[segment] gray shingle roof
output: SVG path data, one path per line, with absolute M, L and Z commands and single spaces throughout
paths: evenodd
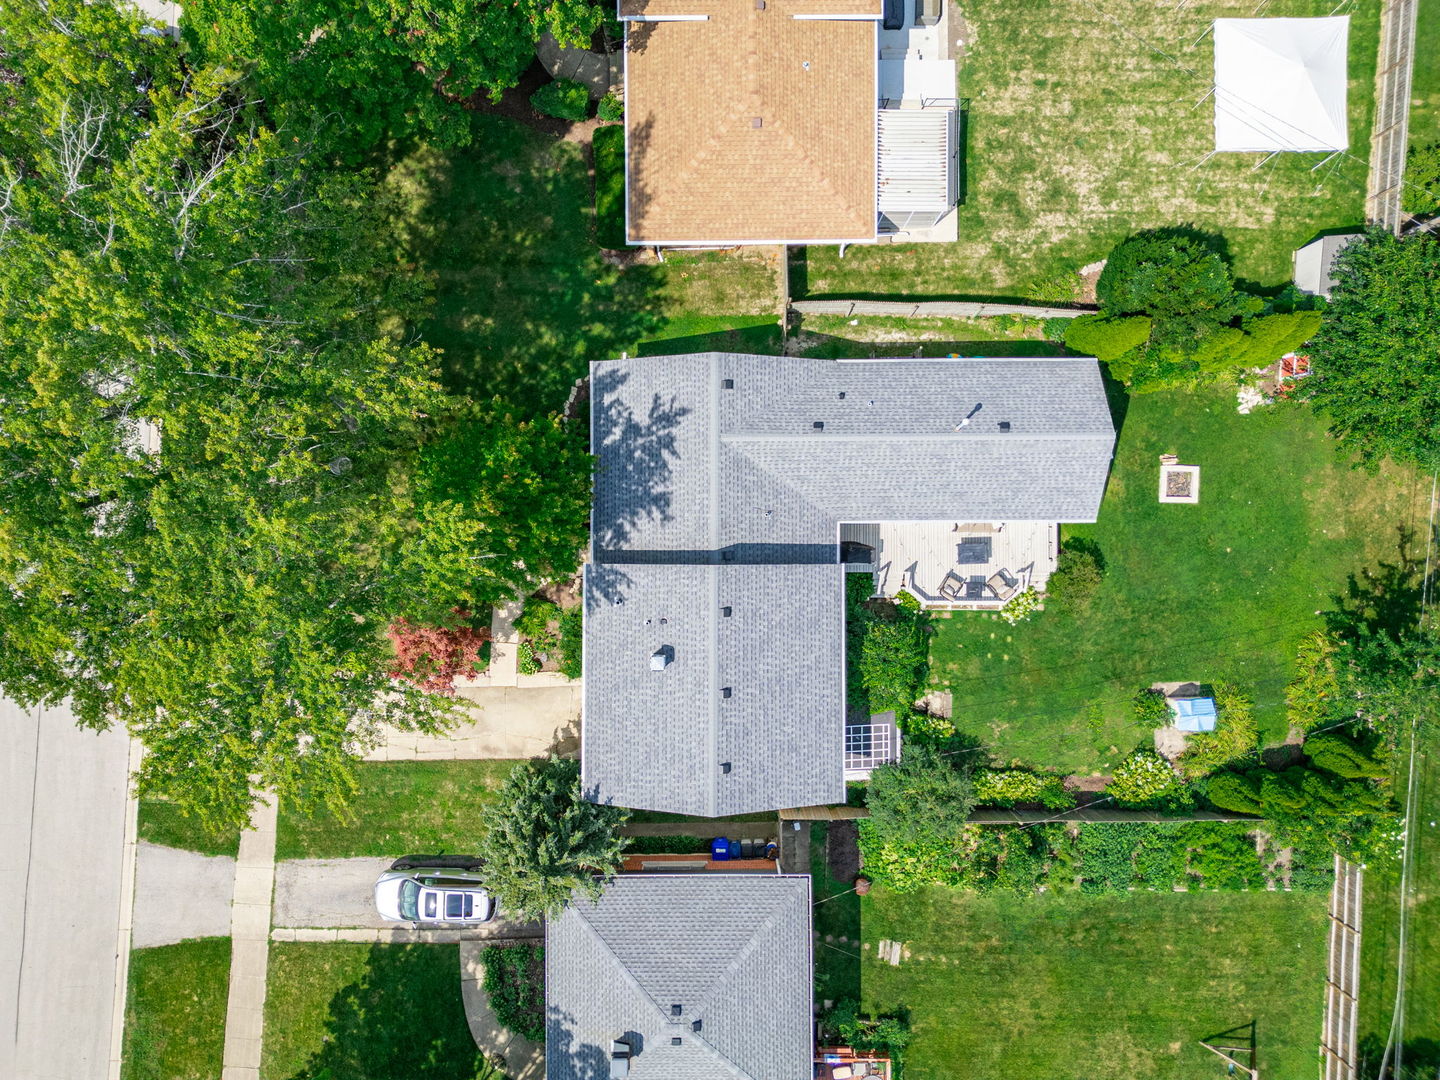
M 621 876 L 610 883 L 598 901 L 577 900 L 546 927 L 546 1080 L 608 1080 L 611 1041 L 625 1036 L 634 1046 L 630 1076 L 635 1080 L 685 1080 L 723 1076 L 754 1080 L 805 1080 L 812 1063 L 810 901 L 808 876 L 741 875 Z
M 584 777 L 593 798 L 639 808 L 717 815 L 837 801 L 843 797 L 843 592 L 836 567 L 838 523 L 917 520 L 1094 521 L 1103 491 L 1115 438 L 1098 365 L 1090 359 L 1032 359 L 847 361 L 710 354 L 596 362 L 591 377 L 591 439 L 597 459 L 592 527 L 592 560 L 586 578 Z M 686 663 L 652 673 L 648 663 L 661 617 Z M 744 616 L 720 621 L 721 595 L 745 597 Z M 735 689 L 731 700 L 718 700 L 723 686 Z

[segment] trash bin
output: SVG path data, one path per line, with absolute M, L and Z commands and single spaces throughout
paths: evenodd
M 716 837 L 711 844 L 711 857 L 713 861 L 727 861 L 735 858 L 735 842 L 723 837 Z

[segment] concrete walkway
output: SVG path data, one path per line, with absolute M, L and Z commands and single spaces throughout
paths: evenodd
M 619 91 L 623 84 L 622 53 L 604 54 L 578 48 L 561 48 L 553 35 L 547 32 L 540 37 L 536 49 L 537 56 L 548 73 L 557 79 L 568 79 L 585 84 L 593 99 L 599 99 L 612 90 Z
M 528 688 L 506 686 L 460 689 L 456 695 L 469 704 L 467 720 L 443 736 L 429 736 L 393 730 L 386 730 L 382 744 L 365 755 L 367 761 L 513 759 L 535 757 L 553 751 L 567 757 L 578 753 L 582 690 L 579 682 L 566 685 Z
M 496 1018 L 483 987 L 484 966 L 481 960 L 485 942 L 461 942 L 459 949 L 462 997 L 472 1037 L 486 1058 L 496 1064 L 510 1080 L 543 1080 L 545 1072 L 544 1044 L 536 1044 L 503 1027 Z
M 134 949 L 173 944 L 192 938 L 225 936 L 231 933 L 231 907 L 236 875 L 236 860 L 228 857 L 214 857 L 140 841 L 137 850 L 134 894 L 135 898 L 131 944 Z
M 225 1033 L 222 1080 L 258 1080 L 262 1046 L 272 897 L 275 874 L 277 802 L 273 794 L 265 793 L 252 816 L 250 829 L 242 832 L 236 866 L 231 917 L 232 956 Z

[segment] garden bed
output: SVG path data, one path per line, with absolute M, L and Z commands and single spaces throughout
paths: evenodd
M 526 600 L 523 611 L 513 624 L 519 639 L 517 661 L 519 674 L 532 675 L 545 672 L 562 674 L 573 680 L 582 676 L 583 608 L 574 585 L 568 582 L 541 590 Z

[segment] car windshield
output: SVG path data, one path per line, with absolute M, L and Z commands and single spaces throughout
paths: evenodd
M 418 918 L 417 899 L 420 889 L 419 885 L 413 881 L 407 880 L 401 883 L 399 891 L 399 912 L 402 919 L 414 921 Z
M 453 893 L 446 893 L 446 919 L 467 919 L 472 916 L 473 908 L 473 896 L 468 893 Z

